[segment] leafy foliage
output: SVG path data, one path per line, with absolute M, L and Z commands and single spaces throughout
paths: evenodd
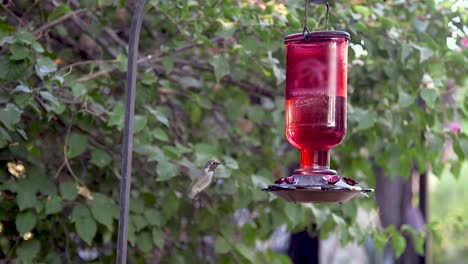
M 433 240 L 433 257 L 435 262 L 456 262 L 465 259 L 468 255 L 467 242 L 463 237 L 468 234 L 468 223 L 465 219 L 468 217 L 468 213 L 464 208 L 464 204 L 459 201 L 463 201 L 467 194 L 467 186 L 464 184 L 458 184 L 458 181 L 465 182 L 468 178 L 468 163 L 465 162 L 461 170 L 460 179 L 455 179 L 448 170 L 444 171 L 444 175 L 439 179 L 434 179 L 433 192 L 431 198 L 433 208 L 439 208 L 431 214 L 433 221 L 429 227 Z
M 300 230 L 315 220 L 323 238 L 336 229 L 340 231 L 342 242 L 353 241 L 363 242 L 370 237 L 382 247 L 390 240 L 398 255 L 407 244 L 398 229 L 379 230 L 362 226 L 355 222 L 358 203 L 369 210 L 375 207 L 371 199 L 330 206 L 288 204 L 258 189 L 285 175 L 298 159 L 298 152 L 284 140 L 284 119 L 283 82 L 285 78 L 283 36 L 301 30 L 302 1 L 175 1 L 150 1 L 151 12 L 147 12 L 142 37 L 135 126 L 133 186 L 129 225 L 130 257 L 135 263 L 150 259 L 162 259 L 169 263 L 199 262 L 236 263 L 287 263 L 289 259 L 269 251 L 256 250 L 257 241 L 267 241 L 275 227 L 287 222 L 289 230 Z M 0 171 L 0 219 L 3 233 L 0 239 L 0 257 L 7 259 L 19 258 L 49 263 L 74 262 L 83 249 L 98 248 L 97 262 L 109 262 L 114 259 L 117 223 L 121 139 L 128 31 L 133 5 L 124 1 L 51 1 L 43 1 L 36 4 L 19 0 L 23 5 L 7 6 L 10 16 L 2 16 L 0 23 L 0 154 L 4 162 L 24 161 L 26 173 L 16 176 L 5 170 Z M 463 160 L 468 157 L 467 133 L 447 130 L 445 123 L 467 116 L 466 83 L 467 49 L 458 44 L 463 36 L 462 26 L 467 23 L 467 16 L 449 2 L 423 1 L 349 1 L 333 1 L 330 25 L 351 33 L 347 140 L 332 154 L 334 167 L 372 186 L 375 175 L 373 166 L 378 164 L 390 176 L 408 176 L 415 163 L 421 172 L 431 167 L 436 176 L 446 167 L 458 174 Z M 209 159 L 237 161 L 215 172 L 219 180 L 201 195 L 198 204 L 187 198 L 186 191 L 197 170 Z M 323 28 L 323 7 L 316 7 L 309 25 L 317 30 Z M 447 142 L 452 142 L 455 153 L 447 158 Z M 447 36 L 456 42 L 455 48 L 447 48 Z M 26 241 L 22 236 L 29 231 L 33 236 Z

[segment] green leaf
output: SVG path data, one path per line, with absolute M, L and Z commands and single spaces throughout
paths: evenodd
M 203 83 L 199 80 L 195 78 L 188 76 L 185 76 L 178 78 L 178 81 L 182 88 L 183 87 L 185 89 L 193 88 L 197 88 L 198 89 L 202 87 Z
M 20 110 L 13 104 L 8 103 L 4 108 L 0 110 L 0 120 L 5 126 L 7 128 L 11 130 L 14 130 L 14 125 L 16 125 L 21 119 L 21 117 L 22 111 Z
M 380 232 L 375 232 L 373 236 L 373 240 L 377 249 L 380 250 L 381 250 L 386 246 L 388 239 L 388 238 L 384 233 Z
M 210 61 L 210 65 L 212 65 L 214 69 L 215 77 L 218 83 L 224 76 L 231 74 L 230 73 L 230 67 L 228 62 L 225 56 L 219 55 L 215 55 Z
M 39 56 L 36 63 L 35 67 L 36 73 L 40 78 L 42 78 L 56 71 L 57 70 L 57 66 L 53 60 L 48 57 L 40 56 Z
M 461 139 L 457 138 L 456 137 L 453 141 L 453 149 L 456 155 L 457 155 L 459 159 L 464 159 L 465 157 L 465 153 L 460 143 L 461 143 Z M 460 167 L 461 163 L 459 166 L 454 165 L 456 164 L 451 164 L 451 167 L 458 167 L 458 169 L 454 169 L 455 171 L 460 169 Z
M 403 43 L 401 46 L 400 60 L 403 65 L 406 61 L 406 60 L 412 52 L 412 47 L 410 45 Z
M 15 224 L 16 224 L 16 228 L 21 237 L 28 232 L 32 231 L 35 226 L 37 221 L 36 216 L 35 214 L 29 211 L 19 213 L 16 217 Z
M 91 163 L 94 164 L 99 167 L 102 168 L 106 166 L 111 163 L 112 159 L 112 157 L 106 152 L 100 149 L 94 149 L 91 154 Z
M 464 137 L 460 137 L 458 141 L 460 147 L 464 154 L 464 157 L 468 157 L 468 138 Z
M 275 64 L 273 65 L 272 66 L 273 74 L 275 77 L 277 81 L 276 82 L 277 85 L 281 84 L 286 79 L 286 75 L 285 70 L 279 67 Z
M 371 128 L 374 126 L 376 118 L 376 114 L 370 110 L 364 110 L 360 109 L 362 110 L 356 110 L 355 115 L 355 117 L 358 121 L 358 126 L 355 128 L 358 130 L 366 130 Z
M 60 257 L 56 252 L 50 251 L 49 251 L 46 257 L 43 259 L 44 263 L 49 264 L 60 264 L 62 263 Z
M 2 79 L 8 82 L 14 81 L 25 80 L 26 80 L 31 76 L 30 65 L 26 60 L 16 61 L 11 61 L 4 56 L 0 56 L 0 80 Z
M 152 131 L 152 135 L 157 139 L 164 142 L 168 142 L 169 140 L 169 138 L 166 132 L 163 130 L 159 128 L 157 128 Z
M 231 251 L 231 246 L 225 238 L 221 236 L 217 236 L 215 242 L 214 247 L 216 255 L 217 254 L 225 254 Z
M 278 85 L 284 81 L 286 77 L 285 74 L 285 70 L 282 68 L 278 67 L 279 60 L 274 57 L 273 56 L 271 51 L 268 51 L 268 61 L 273 71 L 273 75 L 274 75 L 277 81 L 276 84 Z
M 195 124 L 199 123 L 202 117 L 202 110 L 198 105 L 194 105 L 191 107 L 190 114 L 190 118 L 192 123 Z
M 60 212 L 63 208 L 62 199 L 61 201 L 60 197 L 55 196 L 48 199 L 47 199 L 45 207 L 45 211 L 46 215 L 54 214 Z
M 425 254 L 425 236 L 423 232 L 413 232 L 412 236 L 414 243 L 414 247 L 417 253 L 422 256 Z
M 76 83 L 72 85 L 71 88 L 73 96 L 73 97 L 78 98 L 79 98 L 85 95 L 87 91 L 86 85 L 85 87 L 82 83 Z
M 138 249 L 145 253 L 149 253 L 153 247 L 153 242 L 152 235 L 149 231 L 145 231 L 141 233 L 140 233 L 137 238 L 138 242 L 137 245 Z
M 160 160 L 157 165 L 156 172 L 157 170 L 157 181 L 166 181 L 178 175 L 178 167 L 172 163 L 166 160 Z
M 352 5 L 352 9 L 356 12 L 360 14 L 364 17 L 368 17 L 371 13 L 371 11 L 369 7 L 362 5 Z
M 36 257 L 40 251 L 40 242 L 37 240 L 29 240 L 27 241 L 23 241 L 20 245 L 16 250 L 16 254 L 22 259 L 32 259 Z
M 12 92 L 12 93 L 19 92 L 27 93 L 31 93 L 32 91 L 28 86 L 20 84 L 20 85 L 17 86 Z
M 57 192 L 56 188 L 55 183 L 52 179 L 54 178 L 49 176 L 42 168 L 36 167 L 29 167 L 28 173 L 27 171 L 28 176 L 25 187 L 22 189 L 28 189 L 34 192 L 40 191 L 42 195 L 43 194 L 47 194 L 52 196 L 57 195 Z
M 162 113 L 154 109 L 153 109 L 149 106 L 145 106 L 146 109 L 161 123 L 168 127 L 169 127 L 169 121 L 167 117 Z
M 323 225 L 328 219 L 330 214 L 328 210 L 325 209 L 325 210 L 317 208 L 316 206 L 312 206 L 310 207 L 315 218 L 315 221 L 319 227 Z
M 31 44 L 33 45 L 31 46 L 34 50 L 35 51 L 38 53 L 43 53 L 45 51 L 43 47 L 39 42 L 35 41 Z
M 136 238 L 135 229 L 132 224 L 129 224 L 128 229 L 128 240 L 132 246 L 135 246 Z
M 254 105 L 248 107 L 248 112 L 247 114 L 250 120 L 254 122 L 259 123 L 265 120 L 266 116 L 265 112 L 262 107 Z
M 217 21 L 218 22 L 222 25 L 221 26 L 220 30 L 215 34 L 219 37 L 225 38 L 227 39 L 232 37 L 237 27 L 236 28 L 236 23 L 227 21 L 222 19 L 223 18 L 218 18 Z
M 429 59 L 433 56 L 434 52 L 429 48 L 416 46 L 420 53 L 420 58 L 419 62 L 420 64 Z
M 406 108 L 410 106 L 414 103 L 414 98 L 406 93 L 402 91 L 400 91 L 399 94 L 399 99 L 398 103 L 401 108 Z
M 34 39 L 34 35 L 32 33 L 23 31 L 23 32 L 18 33 L 15 37 L 17 41 L 21 42 L 25 44 L 29 44 L 29 45 L 33 43 Z
M 12 54 L 10 57 L 11 60 L 21 60 L 25 59 L 29 57 L 29 48 L 23 45 L 19 44 L 14 44 L 10 46 L 10 50 Z
M 271 181 L 271 179 L 268 179 L 262 176 L 256 175 L 252 175 L 251 177 L 253 186 L 255 186 L 257 188 L 264 188 L 264 187 L 269 185 Z
M 405 250 L 406 246 L 406 241 L 404 237 L 398 233 L 396 233 L 392 235 L 392 245 L 395 251 L 395 254 L 398 259 L 401 255 L 402 255 Z
M 135 231 L 137 232 L 145 228 L 148 224 L 146 220 L 142 215 L 132 214 L 131 213 L 130 217 L 132 220 L 133 226 L 135 227 Z
M 75 207 L 74 207 L 70 217 L 72 222 L 76 222 L 78 219 L 83 218 L 91 218 L 91 213 L 88 207 L 85 206 L 81 204 L 76 204 Z
M 154 72 L 155 71 L 151 70 L 149 71 L 144 73 L 144 74 L 141 79 L 141 82 L 146 85 L 150 86 L 156 83 L 157 77 Z
M 171 193 L 166 193 L 166 194 L 163 198 L 161 204 L 165 204 L 164 205 L 162 209 L 165 220 L 168 220 L 172 218 L 176 213 L 179 208 L 181 200 L 173 193 L 175 192 L 169 192 Z
M 134 120 L 134 133 L 137 133 L 141 131 L 146 127 L 147 121 L 147 117 L 144 115 L 135 115 Z
M 97 0 L 98 6 L 113 6 L 115 3 L 115 1 L 111 0 Z
M 28 189 L 30 190 L 20 190 L 17 195 L 17 203 L 20 210 L 22 210 L 28 208 L 35 208 L 38 203 L 38 201 L 36 195 L 36 191 L 32 190 Z
M 163 249 L 164 248 L 165 240 L 165 236 L 163 231 L 158 228 L 153 228 L 152 231 L 153 244 L 157 246 L 159 249 Z
M 12 44 L 16 43 L 17 40 L 12 36 L 7 36 L 0 39 L 0 46 L 4 46 L 6 44 Z
M 339 226 L 341 225 L 342 226 L 346 225 L 346 223 L 343 218 L 333 213 L 331 215 L 334 222 Z
M 130 211 L 135 213 L 140 214 L 144 213 L 145 209 L 145 205 L 143 200 L 136 198 L 135 199 L 131 199 L 130 206 Z
M 82 134 L 76 133 L 72 133 L 69 138 L 68 141 L 68 158 L 72 159 L 81 155 L 87 149 L 88 141 L 88 136 Z
M 194 98 L 198 106 L 200 106 L 200 107 L 208 110 L 212 110 L 213 106 L 213 105 L 209 98 L 205 96 L 197 95 L 199 96 L 194 96 Z
M 110 126 L 115 126 L 119 128 L 119 129 L 123 128 L 124 124 L 124 114 L 125 108 L 123 104 L 119 103 L 114 106 L 112 114 L 107 123 Z
M 110 231 L 113 231 L 113 219 L 112 206 L 107 204 L 99 203 L 92 203 L 91 206 L 91 211 L 92 215 L 97 222 L 102 224 L 106 226 Z
M 54 74 L 53 80 L 57 81 L 59 83 L 60 87 L 63 87 L 63 85 L 65 81 L 64 77 L 62 75 L 56 74 L 55 76 Z
M 166 74 L 170 74 L 173 71 L 174 67 L 174 59 L 170 56 L 166 56 L 162 58 L 163 67 L 164 67 Z
M 8 145 L 9 142 L 11 142 L 11 138 L 7 131 L 1 127 L 0 128 L 0 148 L 2 148 Z
M 47 19 L 49 21 L 51 21 L 59 18 L 64 15 L 69 13 L 73 11 L 72 10 L 69 5 L 65 5 L 61 4 L 63 5 L 59 5 L 56 7 L 54 9 L 51 13 L 48 14 Z
M 434 89 L 429 88 L 425 88 L 420 91 L 420 94 L 422 98 L 428 106 L 433 107 L 436 99 L 437 97 L 437 91 Z
M 21 137 L 25 140 L 29 140 L 27 135 L 25 131 L 21 129 L 16 129 L 16 130 Z M 53 189 L 55 187 L 54 185 Z
M 299 206 L 297 206 L 297 204 L 292 205 L 294 206 L 289 206 L 284 209 L 287 216 L 290 221 L 290 223 L 294 225 L 297 224 L 297 220 L 298 221 L 301 214 L 301 211 Z
M 79 217 L 75 222 L 75 228 L 77 233 L 83 241 L 85 241 L 90 247 L 92 244 L 93 239 L 96 234 L 97 230 L 97 225 L 95 221 L 90 217 Z
M 237 161 L 231 157 L 229 156 L 224 156 L 222 160 L 224 162 L 226 162 L 225 167 L 230 168 L 234 170 L 240 169 L 239 168 L 239 166 Z
M 127 66 L 128 60 L 126 55 L 121 53 L 117 57 L 117 64 L 116 64 L 118 69 L 122 72 L 126 72 L 127 68 Z
M 66 200 L 75 200 L 75 197 L 76 199 L 78 193 L 76 192 L 78 191 L 75 183 L 71 182 L 61 182 L 60 185 L 59 190 L 60 188 L 61 197 Z
M 250 250 L 246 245 L 238 243 L 235 246 L 235 248 L 237 252 L 248 260 L 252 261 L 254 259 L 254 255 L 251 248 Z
M 157 226 L 161 226 L 162 224 L 162 216 L 160 212 L 158 210 L 154 209 L 146 209 L 143 214 L 145 218 L 150 225 Z
M 65 110 L 65 106 L 62 104 L 60 102 L 55 96 L 50 93 L 46 91 L 41 91 L 40 93 L 41 97 L 42 97 L 47 100 L 50 104 L 51 105 L 46 105 L 46 108 L 48 112 L 52 111 L 58 114 L 62 114 Z
M 446 71 L 447 66 L 444 62 L 440 61 L 442 62 L 431 62 L 428 66 L 428 71 L 433 79 L 436 80 L 445 78 L 446 74 L 447 74 Z

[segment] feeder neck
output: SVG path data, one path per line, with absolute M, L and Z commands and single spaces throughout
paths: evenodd
M 300 149 L 300 156 L 301 160 L 300 165 L 300 169 L 295 170 L 294 174 L 308 174 L 313 175 L 320 174 L 335 175 L 336 171 L 330 169 L 330 149 Z

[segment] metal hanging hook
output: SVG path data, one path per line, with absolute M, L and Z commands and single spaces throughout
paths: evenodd
M 329 13 L 330 9 L 329 0 L 305 0 L 305 4 L 304 21 L 304 25 L 303 34 L 305 39 L 308 40 L 310 32 L 310 31 L 307 26 L 308 16 L 308 11 L 310 3 L 316 3 L 314 4 L 325 3 L 326 5 L 326 30 L 329 30 Z

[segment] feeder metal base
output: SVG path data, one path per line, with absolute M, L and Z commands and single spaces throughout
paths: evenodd
M 293 175 L 295 178 L 295 182 L 291 184 L 286 183 L 269 185 L 268 188 L 262 189 L 265 191 L 270 192 L 289 202 L 310 203 L 339 203 L 347 201 L 359 194 L 367 197 L 366 193 L 373 192 L 375 190 L 367 188 L 362 188 L 358 186 L 344 187 L 335 186 L 327 183 L 318 175 Z

